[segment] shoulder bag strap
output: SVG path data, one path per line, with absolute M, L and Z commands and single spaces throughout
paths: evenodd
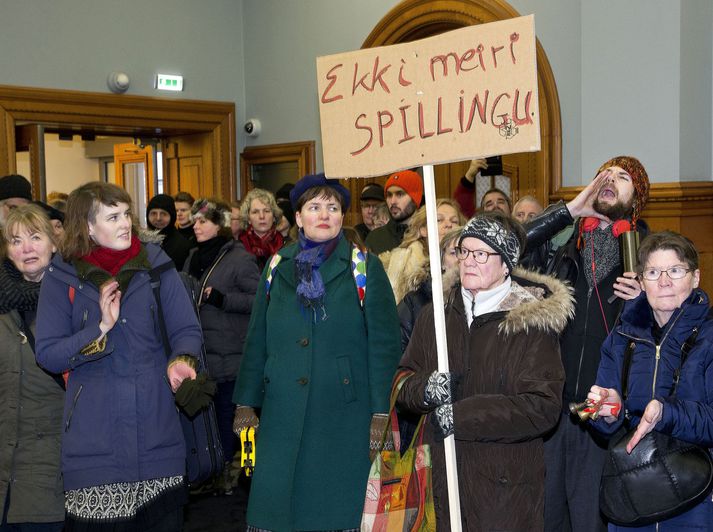
M 696 341 L 699 331 L 698 327 L 695 326 L 691 334 L 684 342 L 681 347 L 681 354 L 679 367 L 675 370 L 672 390 L 670 395 L 674 396 L 677 390 L 683 365 L 688 357 L 688 356 Z
M 161 302 L 160 291 L 160 280 L 161 274 L 170 269 L 175 267 L 173 262 L 169 261 L 154 268 L 149 271 L 150 282 L 157 305 L 157 309 L 159 325 L 163 341 L 163 345 L 167 360 L 171 355 L 171 350 Z
M 197 305 L 199 308 L 202 302 L 205 289 L 209 278 L 215 268 L 228 252 L 229 250 L 226 249 L 220 254 L 211 266 L 204 278 L 203 283 L 202 281 L 200 292 L 198 295 Z
M 679 366 L 674 372 L 673 385 L 670 396 L 675 395 L 680 378 L 682 368 L 697 338 L 699 331 L 698 327 L 694 327 L 692 333 L 684 342 L 681 347 L 681 354 Z M 635 346 L 635 342 L 630 339 L 624 354 L 624 360 L 622 372 L 622 400 L 625 402 L 628 396 L 628 379 Z

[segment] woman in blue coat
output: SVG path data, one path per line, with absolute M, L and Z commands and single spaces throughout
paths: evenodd
M 255 409 L 261 408 L 256 445 L 256 462 L 247 513 L 248 530 L 355 530 L 360 524 L 370 463 L 370 433 L 374 442 L 379 440 L 388 417 L 390 385 L 400 356 L 399 326 L 393 294 L 378 257 L 366 254 L 348 239 L 342 230 L 343 215 L 349 205 L 349 191 L 322 174 L 303 177 L 289 194 L 300 230 L 298 241 L 275 254 L 264 271 L 254 305 L 234 397 L 237 404 L 234 429 L 258 425 Z
M 182 529 L 182 507 L 184 500 L 185 445 L 173 393 L 185 378 L 196 378 L 192 363 L 201 346 L 201 332 L 187 293 L 174 268 L 163 272 L 160 287 L 166 326 L 171 343 L 171 360 L 166 359 L 158 323 L 157 307 L 147 272 L 170 260 L 157 244 L 141 243 L 130 208 L 131 198 L 123 189 L 111 184 L 91 181 L 69 194 L 61 254 L 54 258 L 43 279 L 38 308 L 36 350 L 38 363 L 52 373 L 69 372 L 63 418 L 62 459 L 67 530 L 115 530 L 173 531 Z
M 637 430 L 626 448 L 633 449 L 647 433 L 653 430 L 709 448 L 713 446 L 713 324 L 708 318 L 709 298 L 699 287 L 698 253 L 689 239 L 673 232 L 662 232 L 650 235 L 642 243 L 638 254 L 641 282 L 643 293 L 625 305 L 620 322 L 604 343 L 596 383 L 590 390 L 588 400 L 595 403 L 604 403 L 593 426 L 605 434 L 614 434 L 629 416 L 630 428 Z M 648 527 L 639 527 L 635 530 L 671 531 L 676 530 L 713 530 L 713 503 L 709 495 L 698 505 L 684 513 Z M 625 351 L 632 340 L 635 345 L 632 355 L 625 404 L 621 387 Z M 682 345 L 693 344 L 681 369 L 679 384 L 674 397 L 670 397 L 675 372 L 681 364 Z M 610 524 L 609 530 L 632 529 Z

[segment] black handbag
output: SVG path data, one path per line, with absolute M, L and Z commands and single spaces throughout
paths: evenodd
M 193 416 L 189 416 L 184 410 L 178 409 L 186 447 L 186 477 L 190 485 L 197 485 L 220 473 L 224 468 L 225 460 L 220 438 L 214 403 L 211 401 L 209 405 Z M 173 262 L 168 262 L 149 271 L 152 287 L 157 305 L 159 324 L 167 357 L 171 355 L 170 346 L 160 296 L 160 276 L 165 270 L 174 268 Z M 192 279 L 187 274 L 179 272 L 182 281 L 190 297 L 199 320 L 196 292 Z M 207 372 L 207 366 L 205 348 L 202 344 L 201 351 L 198 355 L 197 373 Z
M 625 449 L 635 431 L 630 430 L 610 446 L 603 472 L 600 487 L 600 511 L 612 523 L 624 526 L 640 526 L 665 520 L 685 512 L 701 502 L 710 492 L 713 487 L 713 461 L 708 450 L 702 446 L 684 441 L 653 430 L 640 440 L 629 455 Z M 682 367 L 699 331 L 695 328 L 693 334 L 682 345 L 680 365 L 674 374 L 674 381 L 671 396 L 675 395 Z M 624 355 L 624 364 L 622 374 L 622 400 L 626 401 L 628 378 L 634 346 L 633 340 L 628 345 Z

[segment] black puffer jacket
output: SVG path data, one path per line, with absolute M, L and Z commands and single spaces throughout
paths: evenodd
M 203 331 L 210 376 L 220 382 L 234 380 L 238 372 L 242 358 L 242 351 L 248 327 L 254 299 L 260 276 L 255 256 L 248 252 L 240 241 L 230 240 L 222 247 L 211 267 L 207 268 L 199 280 L 203 291 L 209 286 L 221 293 L 223 297 L 220 307 L 201 301 L 200 318 Z M 194 248 L 185 263 L 184 272 L 189 273 L 189 267 L 194 254 L 198 252 L 198 248 Z
M 583 264 L 581 254 L 577 247 L 580 220 L 577 220 L 574 231 L 568 242 L 559 248 L 546 268 L 546 272 L 568 283 L 574 288 L 575 306 L 575 314 L 560 336 L 561 355 L 566 375 L 563 400 L 565 406 L 572 401 L 580 402 L 585 399 L 590 388 L 594 384 L 600 360 L 601 347 L 608 334 L 607 329 L 612 330 L 622 309 L 624 301 L 614 296 L 613 284 L 623 272 L 622 265 L 616 268 L 597 283 L 598 291 L 589 289 L 585 275 L 580 275 L 585 267 L 592 267 Z M 568 225 L 574 222 L 563 201 L 550 206 L 539 216 L 524 226 L 527 231 L 527 246 L 526 251 L 544 244 L 550 238 Z M 642 240 L 649 231 L 644 221 L 638 220 L 637 227 Z

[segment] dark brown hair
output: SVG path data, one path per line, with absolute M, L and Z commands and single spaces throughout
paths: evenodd
M 496 187 L 495 187 L 486 191 L 483 195 L 481 199 L 480 209 L 484 211 L 485 205 L 485 199 L 488 195 L 493 193 L 497 193 L 504 197 L 506 201 L 511 212 L 513 207 L 511 199 L 504 191 Z
M 330 186 L 316 186 L 308 189 L 297 199 L 295 212 L 300 211 L 305 204 L 309 201 L 316 198 L 335 199 L 339 202 L 341 209 L 343 215 L 346 211 L 346 202 L 344 197 L 334 188 Z
M 61 246 L 61 253 L 65 261 L 87 255 L 97 246 L 90 237 L 88 223 L 96 223 L 96 217 L 101 205 L 113 207 L 123 203 L 132 206 L 132 200 L 127 192 L 116 185 L 97 181 L 93 181 L 82 185 L 70 193 L 67 203 L 67 210 L 64 223 L 65 234 Z M 136 218 L 132 214 L 132 234 L 137 235 L 139 227 Z
M 189 204 L 189 206 L 192 206 L 195 201 L 195 200 L 191 194 L 187 192 L 178 192 L 174 197 L 174 202 L 181 202 Z
M 681 234 L 670 231 L 663 231 L 648 235 L 641 243 L 638 252 L 638 274 L 642 273 L 648 259 L 653 252 L 661 250 L 671 250 L 675 252 L 679 260 L 685 262 L 688 268 L 695 270 L 699 268 L 699 256 L 694 244 L 691 240 Z

